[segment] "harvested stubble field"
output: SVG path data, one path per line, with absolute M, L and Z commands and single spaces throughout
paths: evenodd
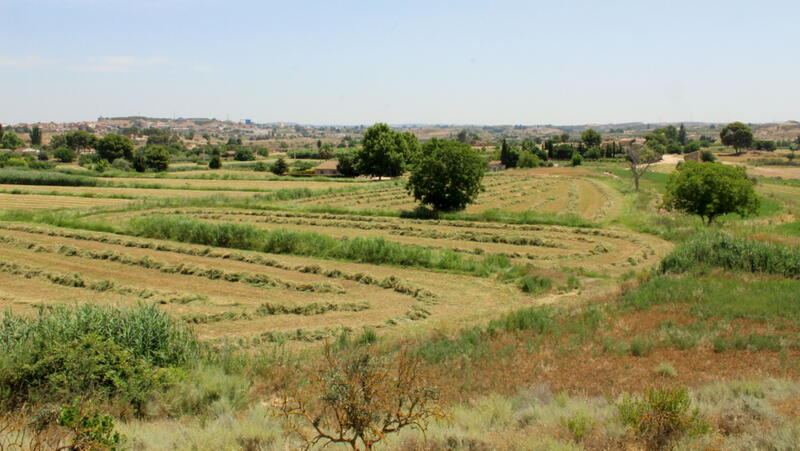
M 220 194 L 233 197 L 249 197 L 257 194 L 250 191 L 223 191 L 192 189 L 173 189 L 127 188 L 109 187 L 55 186 L 19 185 L 0 184 L 0 191 L 21 191 L 32 194 L 58 195 L 83 196 L 118 196 L 128 198 L 157 198 L 180 197 L 205 197 Z
M 0 266 L 0 280 L 9 281 L 0 288 L 1 307 L 28 313 L 40 305 L 86 303 L 120 305 L 134 305 L 139 302 L 156 302 L 166 311 L 193 325 L 202 339 L 231 340 L 244 345 L 287 340 L 313 341 L 337 335 L 342 329 L 381 328 L 391 332 L 419 324 L 456 323 L 472 321 L 482 317 L 537 302 L 534 297 L 524 295 L 513 287 L 490 279 L 422 270 L 342 262 L 310 258 L 237 251 L 96 233 L 5 222 L 0 229 L 0 252 L 5 257 Z
M 127 204 L 132 201 L 126 199 L 104 198 L 96 198 L 72 196 L 29 194 L 20 194 L 0 193 L 0 210 L 38 210 L 68 208 L 80 208 L 97 207 L 120 206 Z M 51 192 L 50 187 L 46 187 L 45 190 Z M 19 185 L 16 185 L 12 188 L 19 189 Z
M 488 176 L 484 179 L 485 192 L 479 195 L 475 203 L 467 207 L 466 213 L 476 213 L 492 209 L 499 209 L 512 212 L 533 211 L 549 213 L 571 213 L 592 221 L 610 220 L 620 214 L 622 194 L 604 183 L 590 177 L 554 176 L 522 172 L 509 174 Z M 402 210 L 411 210 L 417 205 L 402 186 L 388 186 L 381 189 L 338 195 L 321 196 L 293 202 L 300 205 L 327 206 L 358 209 Z
M 210 222 L 223 223 L 244 223 L 268 230 L 287 229 L 314 232 L 339 238 L 382 237 L 395 242 L 438 249 L 451 249 L 466 255 L 501 254 L 520 264 L 532 264 L 538 267 L 551 269 L 574 268 L 614 276 L 633 270 L 643 269 L 656 263 L 660 257 L 668 252 L 671 246 L 662 240 L 650 236 L 614 229 L 575 228 L 562 226 L 520 225 L 466 221 L 422 220 L 388 217 L 375 217 L 339 214 L 323 214 L 287 211 L 267 211 L 209 208 L 181 208 L 107 214 L 100 217 L 118 224 L 142 214 L 163 214 L 187 216 Z
M 108 179 L 111 183 L 118 183 L 122 185 L 126 183 L 138 183 L 155 184 L 170 188 L 184 188 L 213 190 L 217 189 L 232 190 L 257 190 L 262 191 L 297 188 L 304 188 L 315 190 L 334 188 L 341 188 L 347 184 L 340 182 L 319 181 L 298 179 L 276 180 L 223 180 L 179 178 L 138 178 L 116 177 Z

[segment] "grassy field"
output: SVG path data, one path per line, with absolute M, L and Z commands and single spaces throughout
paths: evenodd
M 410 429 L 387 436 L 380 449 L 422 450 L 655 449 L 653 438 L 632 419 L 650 395 L 684 399 L 676 404 L 697 408 L 694 429 L 679 429 L 662 449 L 792 449 L 800 440 L 800 271 L 799 184 L 766 177 L 759 179 L 760 211 L 750 219 L 728 214 L 709 228 L 696 218 L 659 209 L 671 165 L 645 175 L 641 192 L 635 192 L 624 162 L 587 162 L 586 168 L 545 168 L 509 171 L 485 177 L 486 191 L 464 212 L 433 214 L 419 209 L 405 191 L 404 180 L 350 183 L 325 179 L 276 180 L 247 170 L 173 172 L 167 177 L 99 177 L 87 170 L 86 175 L 5 171 L 0 196 L 0 306 L 7 312 L 0 323 L 0 384 L 17 387 L 1 396 L 26 406 L 63 405 L 73 396 L 89 396 L 99 410 L 112 415 L 124 449 L 295 449 L 304 444 L 289 426 L 294 423 L 277 414 L 282 395 L 314 393 L 316 383 L 339 376 L 323 370 L 326 352 L 332 352 L 339 372 L 372 359 L 389 369 L 400 356 L 411 356 L 445 414 L 430 421 L 426 435 Z M 2 414 L 0 429 L 18 423 Z M 18 444 L 5 436 L 0 437 L 0 448 Z M 170 351 L 152 343 L 170 343 Z M 118 377 L 119 367 L 132 371 Z

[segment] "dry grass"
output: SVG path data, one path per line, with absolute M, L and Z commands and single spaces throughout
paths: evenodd
M 218 194 L 234 197 L 250 197 L 257 193 L 245 191 L 229 191 L 170 189 L 125 188 L 107 187 L 89 187 L 55 186 L 15 185 L 0 184 L 0 190 L 10 191 L 15 190 L 21 190 L 26 193 L 35 194 L 43 194 L 48 195 L 51 193 L 62 193 L 74 196 L 96 195 L 103 196 L 121 196 L 139 198 L 191 197 L 203 197 Z
M 307 188 L 313 190 L 335 188 L 342 188 L 344 185 L 340 182 L 327 182 L 308 180 L 288 180 L 284 181 L 266 180 L 216 180 L 168 178 L 132 178 L 116 177 L 108 180 L 114 183 L 125 183 L 129 182 L 136 183 L 158 184 L 167 187 L 177 188 L 188 187 L 195 189 L 207 189 L 212 190 L 221 188 L 229 190 L 241 190 L 245 189 L 266 190 L 272 190 L 298 188 Z
M 122 206 L 132 201 L 125 199 L 101 198 L 88 198 L 71 196 L 49 195 L 25 194 L 14 194 L 0 193 L 0 211 L 5 209 L 12 210 L 20 209 L 27 210 L 36 210 L 66 208 L 84 208 L 91 207 Z M 19 189 L 19 185 L 14 187 Z

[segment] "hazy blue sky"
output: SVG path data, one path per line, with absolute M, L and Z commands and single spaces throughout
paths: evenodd
M 403 123 L 567 124 L 637 121 L 772 121 L 800 118 L 800 61 L 798 57 L 800 6 L 799 0 L 725 1 L 437 1 L 366 1 L 66 0 L 0 0 L 0 122 L 93 120 L 100 116 L 136 115 L 231 118 L 320 124 Z

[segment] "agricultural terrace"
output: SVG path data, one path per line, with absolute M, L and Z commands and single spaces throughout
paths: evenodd
M 452 250 L 469 258 L 486 254 L 502 255 L 521 265 L 531 264 L 537 267 L 557 270 L 565 268 L 580 269 L 598 274 L 617 276 L 629 271 L 643 269 L 656 263 L 659 256 L 665 254 L 670 246 L 660 239 L 619 229 L 609 229 L 446 220 L 420 220 L 404 218 L 284 211 L 208 208 L 181 208 L 177 209 L 154 209 L 143 212 L 129 212 L 99 215 L 100 219 L 118 224 L 143 215 L 176 215 L 219 224 L 237 223 L 251 225 L 264 230 L 274 231 L 286 229 L 316 233 L 342 239 L 353 239 L 361 237 L 382 238 L 397 243 L 441 250 Z
M 535 174 L 505 174 L 489 176 L 484 179 L 485 192 L 479 195 L 475 203 L 469 205 L 465 211 L 471 214 L 493 209 L 515 212 L 532 210 L 537 212 L 567 214 L 573 214 L 591 221 L 602 221 L 612 219 L 620 213 L 621 195 L 616 190 L 594 177 L 554 176 Z M 402 186 L 394 186 L 363 193 L 355 192 L 343 195 L 320 196 L 293 202 L 300 205 L 337 207 L 359 209 L 398 210 L 410 210 L 416 207 L 415 203 Z
M 6 192 L 2 209 L 62 209 L 71 226 L 112 231 L 116 234 L 13 222 L 1 223 L 0 244 L 4 257 L 0 303 L 16 312 L 33 312 L 38 306 L 66 304 L 131 305 L 152 303 L 194 328 L 200 337 L 216 342 L 232 340 L 244 346 L 270 342 L 312 342 L 338 335 L 343 330 L 371 328 L 393 334 L 409 327 L 467 324 L 517 307 L 573 297 L 582 289 L 611 290 L 611 278 L 653 266 L 672 246 L 663 240 L 623 229 L 459 220 L 430 220 L 345 213 L 319 213 L 314 210 L 331 207 L 354 211 L 375 208 L 390 212 L 414 208 L 400 181 L 364 183 L 320 182 L 312 180 L 210 180 L 199 178 L 105 177 L 80 181 L 84 186 L 9 184 L 0 186 Z M 381 239 L 403 251 L 433 255 L 431 262 L 361 261 L 345 256 L 258 252 L 245 246 L 233 249 L 204 242 L 174 243 L 140 235 L 131 221 L 161 217 L 185 218 L 216 226 L 239 225 L 272 234 L 286 230 L 339 240 Z M 489 210 L 517 213 L 529 210 L 573 214 L 588 220 L 608 220 L 621 210 L 623 199 L 619 192 L 591 173 L 553 170 L 554 174 L 526 173 L 487 176 L 485 191 L 468 213 Z M 308 189 L 292 201 L 270 202 L 266 196 L 284 187 Z M 525 271 L 542 283 L 520 289 L 518 278 Z M 71 207 L 82 209 L 70 217 Z M 226 202 L 241 206 L 225 209 Z

